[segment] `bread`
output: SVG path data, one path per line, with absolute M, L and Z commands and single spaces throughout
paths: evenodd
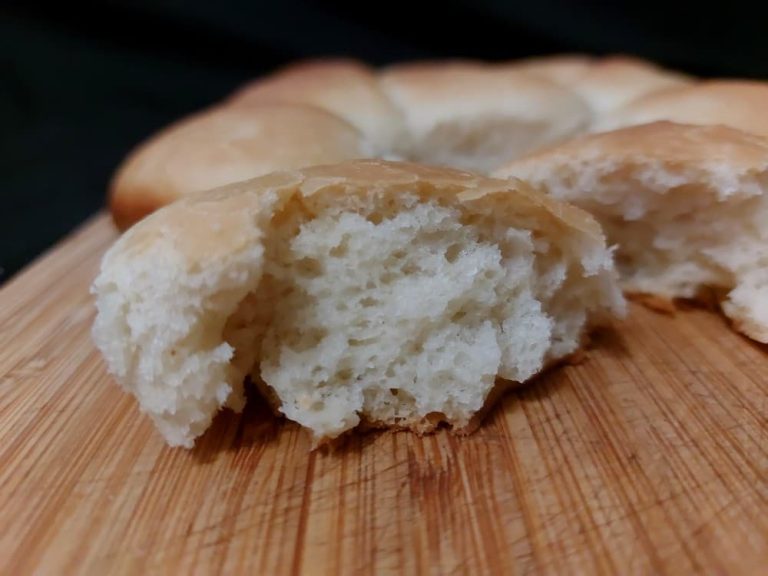
M 545 79 L 567 87 L 571 85 L 588 72 L 591 67 L 595 65 L 596 59 L 590 56 L 581 54 L 559 54 L 547 56 L 531 57 L 511 62 L 509 66 L 513 69 Z
M 485 406 L 497 382 L 523 382 L 578 349 L 589 326 L 625 309 L 609 251 L 598 225 L 587 213 L 539 194 L 520 182 L 496 180 L 461 172 L 406 163 L 360 160 L 269 175 L 186 197 L 159 210 L 128 230 L 107 252 L 93 287 L 98 311 L 92 334 L 112 373 L 151 418 L 170 445 L 191 447 L 222 407 L 243 408 L 243 385 L 247 375 L 267 389 L 278 411 L 307 428 L 318 442 L 336 437 L 361 423 L 402 427 L 425 433 L 444 421 L 458 431 L 469 426 Z
M 583 98 L 590 108 L 596 121 L 600 121 L 604 115 L 649 94 L 654 94 L 692 84 L 694 79 L 681 73 L 664 69 L 646 60 L 624 55 L 614 55 L 598 59 L 578 54 L 530 58 L 510 63 L 511 68 L 549 80 L 571 90 Z
M 496 171 L 494 176 L 521 178 L 557 199 L 572 202 L 594 215 L 601 222 L 609 241 L 617 245 L 617 264 L 626 292 L 652 297 L 655 305 L 678 298 L 696 298 L 703 289 L 712 289 L 723 298 L 722 308 L 737 329 L 758 342 L 768 342 L 768 158 L 768 141 L 764 138 L 724 126 L 698 126 L 659 122 L 583 137 L 510 163 Z
M 420 63 L 395 66 L 384 70 L 381 75 L 382 84 L 386 92 L 403 114 L 411 139 L 411 148 L 407 157 L 411 160 L 486 172 L 506 161 L 541 146 L 566 139 L 587 128 L 591 115 L 584 102 L 572 92 L 550 81 L 502 67 L 461 62 L 435 64 Z
M 371 155 L 370 145 L 360 132 L 340 118 L 318 108 L 286 104 L 266 104 L 255 108 L 216 107 L 183 120 L 158 134 L 133 152 L 116 174 L 111 185 L 110 208 L 114 221 L 122 230 L 153 211 L 187 193 L 204 190 L 265 174 L 276 170 L 296 168 L 312 164 L 331 163 Z
M 712 80 L 648 95 L 601 117 L 594 125 L 593 130 L 602 131 L 663 120 L 686 124 L 707 125 L 720 124 L 746 131 L 768 136 L 768 84 L 756 81 L 734 80 Z
M 371 145 L 373 155 L 381 156 L 394 154 L 397 150 L 406 147 L 406 134 L 403 119 L 398 111 L 384 93 L 373 70 L 359 62 L 348 59 L 303 61 L 286 67 L 271 75 L 248 84 L 234 93 L 225 103 L 230 106 L 255 106 L 267 103 L 284 103 L 316 106 L 338 116 L 357 128 Z
M 689 85 L 692 81 L 689 77 L 680 73 L 665 70 L 647 61 L 627 56 L 614 56 L 599 60 L 567 86 L 581 96 L 589 105 L 597 122 L 605 115 L 646 95 L 664 92 L 671 89 Z
M 596 128 L 606 114 L 647 93 L 684 84 L 690 80 L 644 61 L 622 57 L 594 59 L 578 54 L 491 64 L 472 60 L 428 61 L 396 65 L 377 71 L 351 59 L 310 60 L 288 66 L 246 85 L 215 106 L 156 134 L 132 153 L 120 167 L 110 189 L 110 205 L 116 225 L 123 230 L 147 214 L 185 194 L 278 170 L 364 157 L 417 161 L 438 165 L 453 166 L 485 173 L 516 157 Z

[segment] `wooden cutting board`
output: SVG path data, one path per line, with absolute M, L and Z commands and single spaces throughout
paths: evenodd
M 224 412 L 194 450 L 168 449 L 132 400 L 111 382 L 89 336 L 93 310 L 88 290 L 102 253 L 115 236 L 106 217 L 100 215 L 0 290 L 0 572 L 7 575 L 76 573 L 377 574 L 768 574 L 768 350 L 733 333 L 718 314 L 694 309 L 666 317 L 633 305 L 630 319 L 598 335 L 585 363 L 553 371 L 534 384 L 509 394 L 474 435 L 462 439 L 443 432 L 422 439 L 406 432 L 353 435 L 333 450 L 309 452 L 308 439 L 296 425 L 274 418 L 256 398 L 242 417 Z

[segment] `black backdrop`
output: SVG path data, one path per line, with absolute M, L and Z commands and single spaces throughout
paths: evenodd
M 421 57 L 461 56 L 500 59 L 567 51 L 635 54 L 700 75 L 768 78 L 768 10 L 763 2 L 696 3 L 580 2 L 573 0 L 529 0 L 522 2 L 495 0 L 448 0 L 438 3 L 396 0 L 315 2 L 298 0 L 255 2 L 224 0 L 118 0 L 95 2 L 70 1 L 66 2 L 0 2 L 0 283 L 103 205 L 106 184 L 117 163 L 135 143 L 171 120 L 216 100 L 240 83 L 299 57 L 348 54 L 376 64 Z

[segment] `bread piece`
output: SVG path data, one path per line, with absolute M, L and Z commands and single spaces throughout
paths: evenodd
M 408 159 L 486 172 L 511 159 L 542 146 L 565 139 L 586 128 L 590 120 L 590 114 L 584 102 L 570 91 L 554 83 L 522 72 L 510 71 L 508 67 L 458 62 L 436 64 L 418 63 L 390 67 L 382 72 L 382 84 L 391 98 L 404 114 L 412 143 Z
M 721 308 L 740 331 L 759 342 L 768 342 L 768 159 L 768 140 L 724 126 L 695 126 L 660 122 L 584 137 L 508 164 L 496 172 L 496 176 L 522 178 L 549 193 L 552 197 L 574 203 L 592 213 L 602 224 L 610 242 L 618 244 L 617 261 L 625 291 L 653 296 L 656 301 L 696 297 L 705 286 L 727 294 Z
M 181 121 L 160 132 L 132 152 L 116 173 L 110 192 L 110 207 L 117 226 L 124 229 L 154 210 L 186 194 L 281 169 L 294 168 L 364 157 L 413 160 L 486 172 L 522 154 L 571 137 L 595 126 L 595 119 L 582 94 L 598 112 L 648 92 L 685 81 L 637 59 L 618 58 L 596 61 L 576 54 L 495 65 L 468 60 L 422 62 L 391 67 L 380 74 L 356 60 L 344 59 L 303 61 L 244 87 L 218 106 Z
M 266 103 L 290 103 L 316 106 L 341 117 L 360 130 L 373 147 L 372 153 L 378 156 L 392 155 L 407 149 L 407 135 L 402 116 L 383 92 L 373 71 L 362 63 L 348 59 L 304 61 L 284 68 L 271 75 L 248 84 L 228 98 L 226 104 L 233 106 L 248 106 Z
M 243 381 L 247 374 L 264 383 L 283 414 L 310 430 L 316 440 L 331 439 L 363 422 L 428 431 L 442 421 L 462 430 L 484 406 L 497 378 L 524 383 L 546 366 L 578 350 L 587 326 L 612 313 L 622 314 L 624 304 L 600 228 L 588 214 L 532 191 L 524 183 L 494 180 L 451 170 L 371 160 L 282 172 L 187 197 L 154 213 L 127 231 L 106 254 L 93 288 L 98 310 L 92 334 L 111 371 L 126 390 L 133 394 L 170 444 L 190 447 L 224 405 L 238 410 L 244 404 Z
M 680 73 L 663 69 L 645 60 L 627 56 L 610 56 L 602 59 L 593 64 L 587 72 L 567 86 L 579 94 L 589 105 L 597 121 L 605 114 L 649 94 L 663 92 L 671 89 L 689 85 L 692 81 L 690 77 Z
M 247 108 L 213 108 L 185 119 L 162 131 L 135 150 L 121 166 L 111 184 L 110 207 L 115 222 L 120 229 L 126 228 L 146 215 L 188 193 L 204 190 L 265 174 L 273 171 L 341 161 L 370 155 L 370 146 L 356 129 L 339 118 L 317 108 L 296 105 L 276 104 Z
M 594 57 L 581 54 L 558 54 L 549 56 L 531 57 L 509 63 L 510 68 L 540 77 L 566 87 L 570 86 L 589 71 L 596 61 Z
M 768 83 L 755 81 L 735 80 L 713 80 L 649 95 L 611 113 L 606 115 L 595 124 L 594 130 L 607 130 L 663 120 L 686 124 L 707 125 L 720 124 L 746 131 L 768 136 Z

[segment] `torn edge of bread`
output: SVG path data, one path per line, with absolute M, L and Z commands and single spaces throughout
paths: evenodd
M 738 330 L 755 340 L 768 343 L 768 164 L 768 139 L 724 126 L 698 126 L 659 122 L 580 138 L 510 163 L 494 173 L 498 177 L 522 178 L 556 198 L 576 204 L 597 217 L 611 243 L 617 244 L 616 261 L 626 293 L 654 296 L 650 303 L 699 298 L 703 289 L 713 289 L 723 296 L 721 308 Z
M 546 367 L 578 350 L 589 327 L 625 311 L 611 256 L 600 228 L 589 214 L 535 192 L 522 183 L 490 179 L 458 171 L 385 161 L 357 161 L 277 173 L 186 198 L 156 212 L 123 235 L 105 256 L 93 288 L 98 310 L 92 335 L 118 382 L 135 397 L 170 445 L 191 447 L 222 407 L 242 409 L 246 376 L 266 387 L 279 412 L 310 430 L 316 442 L 336 437 L 364 422 L 425 432 L 444 422 L 456 429 L 466 429 L 487 404 L 497 380 L 523 383 Z

